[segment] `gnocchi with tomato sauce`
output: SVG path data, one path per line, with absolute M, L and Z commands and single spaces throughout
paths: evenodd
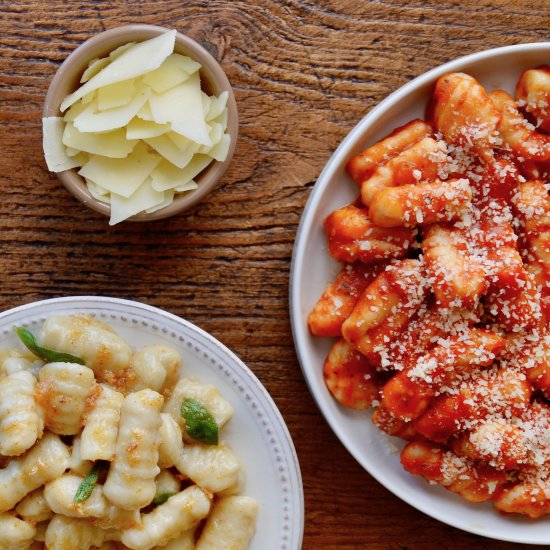
M 426 120 L 413 120 L 350 159 L 345 167 L 357 187 L 357 200 L 330 213 L 324 221 L 329 256 L 342 264 L 340 272 L 312 308 L 307 320 L 312 336 L 336 338 L 322 368 L 327 389 L 342 406 L 359 410 L 373 408 L 372 422 L 381 430 L 408 442 L 401 452 L 401 463 L 408 472 L 440 485 L 473 503 L 491 500 L 498 512 L 537 518 L 550 513 L 550 140 L 550 67 L 530 68 L 519 76 L 514 98 L 504 90 L 486 90 L 473 76 L 459 72 L 440 76 L 429 99 Z
M 163 345 L 148 345 L 134 351 L 111 327 L 88 316 L 58 316 L 47 319 L 37 337 L 22 327 L 14 327 L 23 344 L 17 349 L 0 349 L 0 550 L 46 549 L 51 550 L 128 549 L 137 550 L 213 548 L 247 549 L 254 535 L 260 505 L 254 498 L 239 494 L 244 480 L 243 465 L 223 437 L 222 428 L 233 418 L 233 408 L 215 387 L 190 376 L 180 377 L 181 356 L 177 349 Z

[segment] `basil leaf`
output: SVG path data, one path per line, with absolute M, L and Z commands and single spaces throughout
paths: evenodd
M 182 401 L 181 410 L 181 414 L 185 421 L 187 434 L 192 438 L 207 444 L 214 445 L 218 445 L 218 426 L 214 418 L 206 408 L 201 403 L 191 398 L 187 398 Z
M 159 505 L 163 504 L 172 496 L 176 494 L 177 493 L 171 492 L 165 492 L 163 493 L 158 494 L 160 495 L 155 496 L 151 503 L 151 504 L 155 505 Z
M 98 481 L 99 475 L 102 470 L 108 467 L 108 461 L 101 460 L 96 462 L 91 471 L 81 483 L 76 492 L 73 500 L 76 505 L 87 500 L 91 495 Z
M 14 331 L 26 347 L 35 355 L 48 363 L 57 362 L 78 363 L 76 364 L 85 365 L 84 360 L 76 356 L 66 353 L 60 352 L 39 346 L 36 341 L 32 333 L 23 327 L 14 326 Z

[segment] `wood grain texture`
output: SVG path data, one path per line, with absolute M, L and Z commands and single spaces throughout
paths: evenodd
M 294 237 L 309 191 L 332 152 L 357 121 L 390 92 L 425 71 L 456 57 L 493 47 L 548 39 L 550 7 L 546 0 L 410 1 L 323 0 L 307 1 L 140 0 L 131 2 L 19 0 L 15 2 L 0 1 L 0 142 L 1 152 L 0 309 L 46 298 L 68 295 L 110 295 L 142 301 L 178 314 L 208 331 L 232 348 L 258 375 L 279 406 L 293 436 L 302 467 L 306 500 L 305 549 L 352 549 L 513 548 L 455 530 L 425 516 L 392 495 L 360 468 L 330 431 L 310 397 L 295 356 L 288 316 L 288 278 Z M 221 186 L 191 212 L 169 220 L 145 225 L 128 223 L 109 229 L 105 219 L 76 202 L 46 170 L 42 155 L 40 117 L 47 86 L 57 67 L 80 43 L 101 30 L 129 23 L 150 23 L 176 28 L 199 41 L 221 62 L 235 88 L 240 116 L 240 137 L 234 161 Z

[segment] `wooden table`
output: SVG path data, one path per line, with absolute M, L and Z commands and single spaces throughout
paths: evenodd
M 288 278 L 294 237 L 305 202 L 326 160 L 357 121 L 386 95 L 419 74 L 453 58 L 492 47 L 548 39 L 550 6 L 546 0 L 413 1 L 309 0 L 298 1 L 144 0 L 134 2 L 2 0 L 0 4 L 0 82 L 1 218 L 0 307 L 4 309 L 41 299 L 69 295 L 110 295 L 147 302 L 181 316 L 207 330 L 235 351 L 256 373 L 276 401 L 294 438 L 303 474 L 306 509 L 304 549 L 355 549 L 510 548 L 514 545 L 488 541 L 441 524 L 400 501 L 365 473 L 337 440 L 318 411 L 308 391 L 296 359 L 288 316 Z M 145 225 L 126 223 L 111 229 L 104 218 L 76 202 L 46 169 L 41 148 L 41 110 L 46 89 L 57 67 L 82 41 L 107 28 L 138 22 L 176 28 L 199 41 L 222 63 L 236 92 L 240 117 L 240 137 L 234 161 L 220 188 L 193 210 L 175 218 Z

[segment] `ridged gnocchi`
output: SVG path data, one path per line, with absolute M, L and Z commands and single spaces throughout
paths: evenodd
M 426 120 L 413 120 L 349 159 L 346 169 L 358 188 L 355 201 L 328 213 L 323 223 L 329 255 L 344 266 L 313 307 L 306 321 L 312 335 L 336 338 L 322 367 L 326 387 L 340 404 L 353 409 L 373 408 L 372 422 L 388 434 L 409 441 L 400 455 L 404 469 L 457 493 L 470 502 L 492 500 L 497 510 L 536 518 L 550 513 L 550 262 L 550 67 L 542 66 L 523 72 L 517 84 L 514 97 L 502 90 L 487 91 L 472 75 L 455 72 L 438 77 L 429 99 Z
M 47 364 L 39 370 L 38 385 L 36 392 L 36 398 L 44 413 L 44 424 L 52 432 L 61 435 L 73 435 L 78 433 L 82 428 L 84 414 L 86 406 L 86 400 L 95 383 L 94 373 L 91 369 L 77 364 L 56 362 Z
M 0 513 L 0 550 L 26 550 L 32 541 L 36 533 L 36 529 L 31 522 L 20 519 L 9 513 Z
M 129 395 L 125 399 L 122 406 L 120 422 L 115 450 L 115 459 L 112 463 L 104 487 L 104 491 L 109 500 L 119 507 L 130 510 L 142 508 L 152 501 L 155 491 L 154 479 L 160 471 L 158 465 L 158 449 L 160 442 L 160 435 L 159 430 L 161 426 L 160 410 L 163 403 L 163 397 L 155 391 L 146 389 Z
M 23 370 L 8 375 L 0 379 L 0 454 L 7 456 L 18 456 L 30 448 L 42 435 L 44 426 L 43 413 L 34 398 L 36 379 L 29 371 Z
M 258 502 L 246 496 L 251 504 L 235 511 L 231 517 L 233 528 L 225 534 L 208 522 L 210 511 L 224 509 L 217 505 L 239 491 L 243 478 L 243 469 L 236 455 L 218 433 L 232 417 L 233 409 L 214 386 L 193 378 L 179 378 L 181 359 L 179 350 L 163 345 L 146 345 L 135 351 L 108 326 L 92 318 L 80 316 L 56 316 L 44 322 L 37 344 L 29 332 L 16 326 L 16 333 L 32 352 L 15 349 L 0 350 L 0 533 L 0 550 L 70 550 L 165 549 L 190 550 L 198 546 L 200 533 L 211 531 L 218 547 L 246 548 L 254 532 Z

